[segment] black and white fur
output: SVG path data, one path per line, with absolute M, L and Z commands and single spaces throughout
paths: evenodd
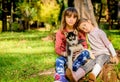
M 69 67 L 72 71 L 72 65 L 73 61 L 77 58 L 82 50 L 85 50 L 81 43 L 82 42 L 85 40 L 78 40 L 78 33 L 76 29 L 74 32 L 67 32 L 65 33 L 66 39 L 66 49 L 67 53 L 68 65 L 68 69 Z M 73 60 L 73 55 L 75 52 L 79 52 L 78 53 L 74 58 Z M 92 58 L 94 59 L 93 55 Z

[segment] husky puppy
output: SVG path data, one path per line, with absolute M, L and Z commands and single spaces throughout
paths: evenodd
M 68 63 L 68 69 L 69 67 L 72 71 L 72 66 L 73 62 L 79 55 L 81 51 L 86 50 L 86 48 L 85 50 L 81 43 L 82 42 L 85 40 L 80 40 L 79 42 L 78 37 L 78 33 L 76 29 L 74 32 L 67 32 L 65 33 L 66 39 L 66 49 L 67 53 L 68 57 L 67 55 Z M 78 54 L 74 56 L 76 57 L 73 57 L 73 54 L 76 54 Z M 91 58 L 95 59 L 94 58 L 93 55 Z

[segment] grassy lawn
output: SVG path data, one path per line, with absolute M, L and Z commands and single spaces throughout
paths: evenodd
M 53 42 L 49 41 L 42 41 L 41 38 L 46 36 L 50 33 L 49 32 L 37 31 L 26 31 L 28 32 L 23 32 L 19 33 L 13 32 L 9 33 L 11 32 L 1 33 L 0 36 L 0 82 L 51 82 L 53 81 L 53 77 L 49 76 L 44 76 L 42 77 L 38 75 L 37 74 L 42 71 L 46 69 L 48 69 L 54 67 L 55 57 L 56 59 L 56 54 L 54 52 L 54 46 Z M 34 77 L 31 76 L 34 75 L 36 74 L 36 76 Z
M 120 50 L 120 30 L 108 30 L 110 31 L 106 30 L 105 31 L 107 35 L 107 36 L 112 43 L 114 47 L 116 50 Z
M 53 76 L 42 76 L 38 75 L 38 73 L 46 69 L 53 68 L 54 66 L 55 60 L 57 56 L 54 51 L 54 43 L 51 41 L 42 41 L 41 39 L 49 34 L 49 32 L 40 31 L 32 30 L 31 31 L 16 33 L 18 32 L 10 32 L 0 33 L 0 82 L 53 82 Z M 115 48 L 120 50 L 120 45 L 119 47 L 120 41 L 120 31 L 115 30 L 111 30 L 109 31 L 105 31 L 107 34 L 109 38 L 112 42 Z M 34 75 L 36 76 L 33 76 Z

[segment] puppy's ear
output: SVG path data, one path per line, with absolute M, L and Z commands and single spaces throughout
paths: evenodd
M 77 36 L 78 34 L 78 32 L 75 28 L 74 32 Z
M 64 32 L 65 37 L 69 36 L 68 35 L 68 33 L 66 32 Z

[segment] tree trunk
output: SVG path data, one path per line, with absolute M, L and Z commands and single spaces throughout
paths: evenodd
M 117 28 L 120 29 L 120 0 L 118 3 L 118 24 Z
M 103 3 L 101 3 L 100 10 L 99 14 L 100 13 L 98 20 L 98 24 L 100 24 L 100 22 L 102 15 L 102 9 Z
M 74 0 L 75 7 L 78 11 L 80 18 L 86 18 L 91 20 L 92 24 L 96 27 L 98 27 L 98 25 L 96 19 L 94 15 L 93 6 L 91 0 Z
M 74 2 L 73 4 L 74 0 L 68 0 L 68 7 L 74 7 Z
M 2 0 L 2 32 L 7 31 L 7 1 L 6 0 Z
M 27 18 L 26 17 L 25 22 L 24 30 L 28 30 L 29 26 L 29 22 Z
M 11 15 L 10 20 L 10 24 L 9 28 L 10 26 L 9 30 L 12 31 L 12 27 L 13 19 L 13 11 L 14 13 L 13 8 L 13 2 L 11 0 Z

